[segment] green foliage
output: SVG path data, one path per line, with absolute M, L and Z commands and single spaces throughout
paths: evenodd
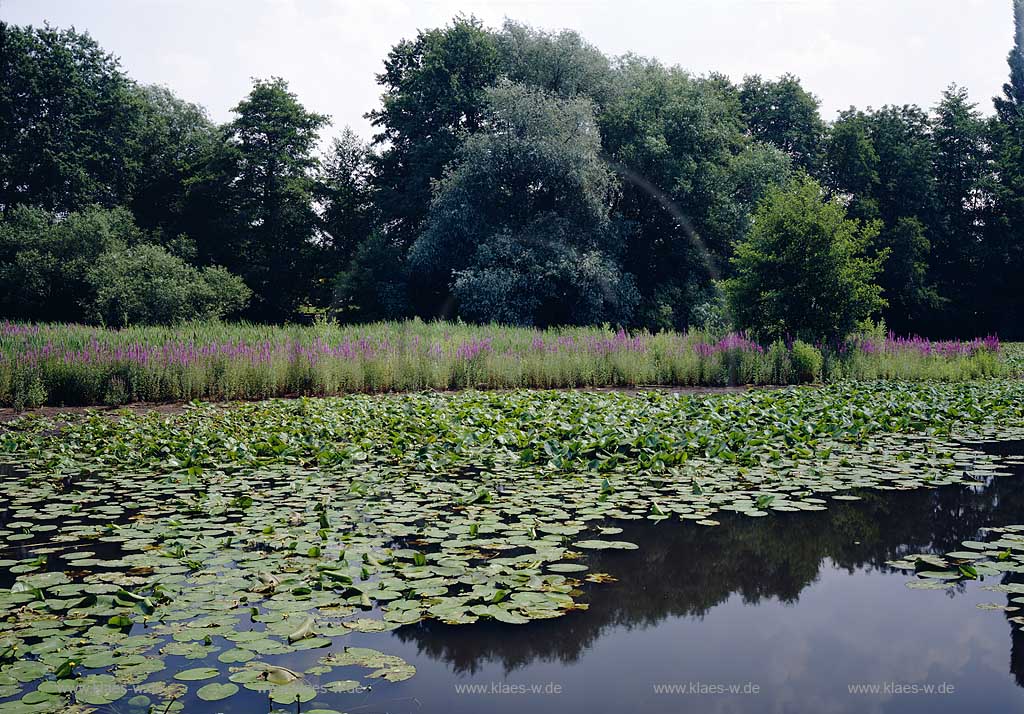
M 332 310 L 339 319 L 355 322 L 397 318 L 406 315 L 408 308 L 407 281 L 402 250 L 390 239 L 378 231 L 357 247 L 348 268 L 338 273 L 333 282 Z
M 936 286 L 930 280 L 928 261 L 932 246 L 925 235 L 925 227 L 918 219 L 910 217 L 900 217 L 892 227 L 887 227 L 878 241 L 889 252 L 880 282 L 889 307 L 884 313 L 891 315 L 900 332 L 907 332 L 912 324 L 918 324 L 946 302 L 938 293 Z
M 117 250 L 152 242 L 199 271 L 222 264 L 255 291 L 246 317 L 271 323 L 332 311 L 347 320 L 415 314 L 540 324 L 610 321 L 653 329 L 723 328 L 716 284 L 735 278 L 734 247 L 750 240 L 755 207 L 797 169 L 813 175 L 853 218 L 879 230 L 865 253 L 881 262 L 882 316 L 897 333 L 1020 335 L 1024 302 L 1016 277 L 1024 268 L 1024 52 L 1022 0 L 1013 0 L 1015 28 L 1008 80 L 994 99 L 995 117 L 985 118 L 963 90 L 951 85 L 931 112 L 909 105 L 845 111 L 829 126 L 821 120 L 817 99 L 794 76 L 748 76 L 738 86 L 718 73 L 701 77 L 630 54 L 612 59 L 571 30 L 550 32 L 510 21 L 494 29 L 469 16 L 395 44 L 383 63 L 381 106 L 367 114 L 376 131 L 369 145 L 346 129 L 322 157 L 316 150 L 327 118 L 307 110 L 281 79 L 257 80 L 226 125 L 212 124 L 203 110 L 162 88 L 136 85 L 87 33 L 0 24 L 0 315 L 25 319 L 86 319 L 81 306 L 93 300 L 84 270 L 107 250 L 104 228 L 70 230 L 99 208 L 126 208 L 143 235 L 118 238 Z M 572 155 L 599 157 L 589 169 L 566 159 Z M 43 210 L 33 228 L 20 205 Z M 846 322 L 815 332 L 838 334 L 850 329 Z M 807 295 L 809 302 L 833 302 L 833 295 Z M 507 156 L 511 145 L 524 153 L 518 164 Z
M 1008 55 L 1007 60 L 1010 70 L 1009 80 L 1002 87 L 1003 96 L 994 98 L 994 105 L 999 118 L 1004 124 L 1019 126 L 1024 120 L 1024 0 L 1012 0 L 1014 16 L 1014 44 Z
M 412 466 L 449 475 L 462 466 L 493 464 L 571 472 L 633 471 L 645 474 L 671 466 L 692 467 L 687 461 L 711 458 L 722 468 L 764 465 L 765 444 L 772 444 L 782 459 L 829 458 L 827 444 L 840 449 L 878 435 L 923 431 L 941 435 L 973 425 L 1004 425 L 1024 420 L 1024 384 L 1018 380 L 981 380 L 945 384 L 894 382 L 843 382 L 819 387 L 693 395 L 651 391 L 637 395 L 609 392 L 519 390 L 508 392 L 421 393 L 378 397 L 357 394 L 341 400 L 279 400 L 231 405 L 199 405 L 170 416 L 157 411 L 125 414 L 117 420 L 91 413 L 70 420 L 57 431 L 47 419 L 27 418 L 0 433 L 0 451 L 21 454 L 42 472 L 59 470 L 70 463 L 89 471 L 180 473 L 191 466 L 208 470 L 211 477 L 241 469 L 324 467 L 377 463 L 388 478 L 388 468 Z M 310 526 L 319 527 L 317 515 L 309 516 Z M 875 451 L 862 454 L 867 460 L 879 458 Z M 640 433 L 659 437 L 638 439 Z M 364 478 L 376 478 L 371 468 Z
M 798 168 L 810 173 L 816 172 L 820 165 L 825 126 L 819 114 L 819 100 L 802 87 L 798 78 L 790 74 L 784 74 L 777 81 L 767 80 L 758 75 L 745 77 L 739 91 L 744 120 L 755 138 L 773 145 L 788 154 Z
M 933 139 L 935 146 L 935 174 L 937 178 L 937 201 L 941 214 L 941 220 L 931 239 L 934 255 L 932 262 L 941 295 L 948 300 L 949 311 L 942 317 L 962 329 L 974 322 L 979 290 L 986 278 L 977 272 L 981 262 L 985 205 L 978 199 L 988 192 L 983 189 L 989 169 L 986 142 L 986 122 L 975 105 L 969 101 L 966 90 L 953 85 L 943 92 L 942 99 L 936 108 L 933 126 Z
M 691 313 L 721 272 L 735 242 L 749 231 L 749 214 L 768 187 L 788 178 L 790 160 L 778 150 L 752 142 L 745 134 L 739 100 L 733 87 L 719 77 L 695 78 L 678 68 L 667 68 L 655 62 L 628 56 L 615 76 L 616 90 L 598 117 L 605 151 L 619 177 L 621 188 L 615 211 L 628 230 L 622 269 L 638 277 L 642 298 L 638 314 L 641 325 L 684 329 L 700 318 Z
M 781 593 L 814 578 L 820 553 L 804 541 L 827 541 L 837 562 L 848 563 L 851 532 L 872 532 L 883 522 L 895 530 L 934 522 L 936 498 L 921 497 L 898 509 L 871 491 L 926 489 L 957 514 L 969 532 L 1020 503 L 964 509 L 964 493 L 1011 461 L 981 455 L 962 439 L 1010 441 L 1024 432 L 1024 385 L 1017 380 L 945 385 L 875 383 L 699 395 L 508 391 L 203 405 L 172 412 L 130 410 L 17 419 L 0 429 L 0 454 L 18 467 L 0 482 L 0 500 L 18 506 L 4 539 L 12 545 L 0 618 L 18 623 L 3 635 L 5 688 L 12 712 L 104 707 L 169 711 L 186 684 L 203 703 L 224 700 L 247 688 L 290 710 L 329 693 L 354 692 L 377 678 L 400 683 L 417 673 L 404 659 L 351 643 L 351 634 L 496 621 L 513 625 L 559 617 L 580 609 L 580 580 L 608 582 L 602 550 L 639 550 L 609 518 L 685 519 L 711 528 L 731 516 L 724 540 L 684 527 L 683 550 L 703 545 L 708 557 L 666 568 L 681 541 L 652 554 L 644 579 L 672 578 L 673 587 L 700 590 L 698 601 L 682 599 L 695 614 L 725 597 L 717 579 L 693 581 L 705 569 L 749 585 L 751 563 L 784 571 Z M 973 553 L 912 555 L 889 565 L 919 570 L 922 578 L 996 577 L 1019 566 L 1023 527 L 1009 525 L 988 542 L 962 541 Z M 792 513 L 842 509 L 824 533 Z M 776 513 L 768 538 L 740 521 Z M 877 563 L 878 540 L 856 550 Z M 795 532 L 804 537 L 796 551 L 786 546 Z M 842 504 L 865 497 L 864 506 L 849 510 Z M 336 667 L 346 678 L 322 683 Z
M 137 127 L 137 160 L 143 168 L 136 180 L 129 203 L 137 224 L 144 229 L 161 233 L 161 242 L 168 243 L 180 234 L 190 231 L 188 184 L 202 170 L 220 142 L 219 133 L 201 106 L 181 100 L 165 87 L 151 86 L 133 87 L 134 98 L 139 107 Z
M 776 385 L 787 383 L 790 377 L 792 368 L 790 357 L 790 353 L 785 344 L 782 340 L 776 339 L 770 346 L 767 353 L 767 359 L 769 367 L 769 374 L 768 383 Z
M 18 411 L 40 407 L 47 402 L 47 392 L 39 373 L 25 366 L 11 370 L 6 388 L 11 407 Z
M 59 218 L 42 209 L 19 206 L 9 212 L 0 225 L 0 313 L 8 317 L 20 319 L 75 321 L 86 319 L 82 306 L 91 299 L 91 286 L 88 279 L 89 271 L 105 253 L 136 244 L 143 239 L 143 234 L 134 224 L 131 214 L 124 208 L 108 209 L 94 207 Z
M 500 64 L 505 75 L 513 82 L 539 88 L 563 98 L 584 97 L 591 99 L 597 107 L 604 107 L 614 90 L 612 63 L 600 50 L 588 43 L 574 31 L 545 32 L 507 19 L 495 36 Z
M 452 294 L 459 302 L 459 314 L 478 321 L 500 321 L 515 324 L 587 324 L 628 319 L 633 298 L 630 280 L 621 278 L 609 251 L 614 237 L 607 212 L 613 183 L 600 158 L 600 141 L 589 100 L 561 100 L 537 89 L 506 83 L 488 91 L 488 109 L 482 130 L 465 140 L 456 168 L 439 184 L 425 231 L 415 242 L 409 256 L 410 272 L 428 293 L 437 295 L 439 306 Z
M 195 268 L 157 245 L 140 244 L 135 246 L 105 252 L 88 271 L 86 279 L 91 289 L 92 298 L 84 305 L 86 318 L 115 328 L 136 324 L 170 324 L 192 319 L 216 319 L 240 312 L 252 294 L 240 278 L 219 267 Z
M 315 189 L 316 198 L 321 205 L 320 216 L 323 249 L 316 265 L 318 283 L 326 284 L 340 271 L 348 268 L 358 249 L 369 238 L 373 225 L 373 204 L 370 185 L 371 173 L 369 149 L 350 128 L 346 128 L 340 137 L 334 140 L 330 152 L 323 163 Z
M 387 147 L 375 159 L 374 185 L 384 224 L 389 225 L 400 245 L 408 245 L 418 233 L 430 207 L 433 181 L 441 179 L 445 168 L 455 157 L 464 136 L 478 130 L 482 122 L 486 89 L 496 82 L 500 74 L 498 52 L 494 36 L 475 18 L 458 17 L 447 27 L 419 32 L 415 40 L 403 40 L 391 49 L 384 63 L 384 71 L 376 78 L 383 87 L 382 106 L 366 115 L 378 130 L 373 143 Z
M 313 240 L 317 226 L 317 218 L 312 206 L 315 169 L 319 163 L 313 153 L 320 129 L 327 124 L 327 117 L 305 110 L 283 79 L 276 78 L 266 81 L 256 80 L 249 95 L 234 108 L 236 118 L 225 127 L 225 141 L 212 180 L 226 188 L 226 219 L 233 230 L 227 235 L 206 233 L 197 237 L 212 260 L 241 275 L 254 293 L 249 314 L 261 320 L 278 321 L 289 318 L 312 291 L 315 278 Z
M 1003 85 L 1003 95 L 994 99 L 997 120 L 990 124 L 992 148 L 996 180 L 992 186 L 993 202 L 981 271 L 985 278 L 991 312 L 997 321 L 994 327 L 1005 334 L 1015 331 L 1015 326 L 1024 322 L 1024 300 L 1018 278 L 1024 268 L 1024 248 L 1020 240 L 1024 227 L 1024 0 L 1013 0 L 1015 33 L 1013 46 L 1007 58 L 1010 71 L 1009 81 Z
M 116 59 L 102 50 L 90 36 L 74 31 L 16 26 L 0 21 L 0 209 L 4 213 L 19 203 L 59 211 L 75 211 L 96 203 L 113 207 L 130 196 L 136 177 L 147 169 L 139 163 L 136 138 L 140 108 L 134 97 L 131 82 L 123 74 Z
M 847 209 L 852 218 L 883 222 L 875 249 L 887 249 L 889 253 L 879 280 L 888 304 L 883 313 L 888 323 L 899 333 L 926 330 L 926 320 L 947 302 L 940 296 L 932 264 L 934 259 L 930 237 L 939 233 L 941 221 L 934 170 L 935 154 L 930 117 L 918 107 L 886 107 L 879 110 L 843 112 L 832 129 L 827 148 L 828 184 L 833 191 L 851 195 Z
M 795 381 L 799 383 L 812 383 L 821 379 L 823 371 L 823 357 L 821 351 L 807 343 L 797 340 L 792 347 L 790 357 L 790 363 L 795 377 Z
M 148 236 L 134 224 L 131 213 L 124 208 L 108 209 L 94 207 L 59 218 L 41 209 L 18 206 L 0 224 L 0 311 L 13 318 L 73 321 L 91 321 L 117 326 L 132 324 L 162 324 L 191 319 L 217 318 L 240 311 L 250 294 L 241 279 L 218 267 L 196 268 L 163 247 L 147 242 Z
M 100 329 L 85 325 L 0 323 L 0 405 L 33 404 L 42 399 L 53 405 L 118 404 L 133 401 L 172 401 L 254 399 L 296 394 L 320 396 L 352 393 L 468 389 L 623 387 L 658 385 L 684 387 L 789 384 L 811 379 L 829 382 L 845 378 L 952 381 L 1012 375 L 1021 371 L 1020 349 L 1007 348 L 1006 358 L 985 349 L 927 354 L 913 348 L 864 350 L 856 347 L 870 337 L 861 335 L 839 348 L 825 348 L 820 358 L 793 355 L 798 351 L 813 355 L 813 348 L 789 348 L 780 340 L 765 350 L 741 336 L 696 332 L 627 333 L 604 327 L 539 329 L 413 321 L 347 325 L 318 319 L 313 325 L 276 327 L 246 323 L 190 322 L 167 326 L 133 326 L 120 329 Z M 153 307 L 131 303 L 137 311 Z
M 843 338 L 851 332 L 857 323 L 871 315 L 884 305 L 880 289 L 874 281 L 887 254 L 884 250 L 873 258 L 866 253 L 880 229 L 876 223 L 863 224 L 846 218 L 844 207 L 836 200 L 824 200 L 819 185 L 808 177 L 796 179 L 784 188 L 772 189 L 754 214 L 754 226 L 748 239 L 737 246 L 733 262 L 735 275 L 723 283 L 737 326 L 753 329 L 768 338 L 798 337 L 812 341 Z

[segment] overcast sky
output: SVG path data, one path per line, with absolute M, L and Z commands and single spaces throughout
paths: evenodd
M 545 29 L 573 28 L 607 54 L 638 53 L 700 73 L 722 71 L 737 81 L 750 72 L 773 77 L 785 72 L 795 73 L 821 99 L 824 116 L 829 120 L 843 107 L 914 103 L 930 108 L 951 81 L 964 86 L 986 114 L 1008 71 L 1005 61 L 1013 36 L 1011 0 L 354 0 L 0 0 L 0 19 L 19 24 L 50 24 L 86 30 L 105 48 L 119 56 L 126 71 L 139 82 L 164 84 L 183 98 L 205 105 L 214 120 L 224 121 L 249 88 L 251 77 L 283 76 L 307 107 L 332 116 L 332 135 L 348 124 L 367 137 L 371 129 L 362 115 L 378 103 L 379 90 L 374 79 L 390 46 L 403 38 L 413 37 L 418 29 L 445 25 L 456 13 L 473 14 L 495 27 L 508 17 Z

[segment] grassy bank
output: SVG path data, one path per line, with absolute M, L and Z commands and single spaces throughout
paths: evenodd
M 165 401 L 255 399 L 287 395 L 327 395 L 431 389 L 666 385 L 705 386 L 788 384 L 847 378 L 865 379 L 956 380 L 1010 373 L 997 339 L 939 343 L 891 337 L 862 337 L 823 349 L 802 343 L 761 345 L 735 333 L 725 336 L 702 333 L 628 333 L 605 328 L 564 328 L 544 330 L 411 321 L 348 326 L 325 323 L 311 326 L 270 326 L 208 322 L 171 327 L 147 327 L 112 330 L 76 325 L 0 323 L 0 405 L 11 406 L 118 404 L 139 401 Z

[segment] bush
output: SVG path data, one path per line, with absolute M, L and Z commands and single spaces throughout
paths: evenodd
M 771 189 L 755 212 L 749 236 L 738 244 L 732 261 L 735 275 L 723 283 L 737 327 L 750 329 L 760 336 L 774 339 L 794 336 L 802 339 L 835 341 L 846 337 L 856 325 L 886 305 L 875 279 L 888 254 L 884 250 L 869 258 L 866 252 L 881 228 L 877 221 L 864 224 L 846 218 L 845 207 L 837 200 L 823 200 L 821 187 L 809 177 L 797 178 L 785 187 Z
M 88 319 L 119 328 L 134 324 L 170 324 L 191 319 L 216 319 L 239 311 L 248 301 L 251 293 L 240 278 L 219 267 L 199 269 L 186 263 L 157 245 L 141 244 L 133 247 L 109 251 L 100 256 L 86 276 L 93 295 L 84 302 Z
M 0 222 L 0 312 L 5 318 L 65 321 L 83 320 L 82 301 L 89 294 L 88 271 L 105 252 L 124 248 L 140 240 L 142 235 L 126 208 L 108 209 L 94 207 L 60 217 L 43 209 L 16 206 Z
M 797 340 L 792 347 L 790 358 L 795 381 L 799 383 L 811 383 L 819 380 L 822 374 L 823 362 L 823 355 L 818 349 L 811 345 Z

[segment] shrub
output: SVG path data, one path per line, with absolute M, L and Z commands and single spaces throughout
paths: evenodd
M 749 236 L 738 244 L 732 262 L 736 273 L 723 284 L 737 327 L 752 329 L 761 337 L 784 338 L 790 335 L 803 339 L 832 341 L 846 337 L 857 324 L 886 305 L 875 279 L 888 254 L 884 250 L 869 258 L 866 252 L 881 228 L 877 221 L 864 224 L 846 218 L 845 207 L 837 200 L 823 200 L 821 187 L 809 177 L 797 178 L 785 187 L 771 189 L 755 212 Z
M 82 301 L 89 292 L 87 277 L 89 270 L 105 252 L 124 248 L 142 237 L 127 209 L 106 209 L 95 207 L 59 217 L 43 209 L 16 206 L 0 222 L 0 313 L 9 318 L 78 321 L 83 318 Z
M 219 267 L 199 269 L 186 263 L 157 245 L 141 244 L 131 247 L 102 254 L 86 275 L 93 294 L 85 303 L 87 316 L 95 321 L 117 327 L 135 324 L 170 324 L 190 319 L 216 319 L 238 311 L 247 303 L 251 293 L 240 278 Z
M 819 380 L 822 374 L 823 362 L 822 353 L 812 345 L 799 341 L 795 341 L 792 347 L 790 359 L 795 380 L 800 383 L 811 383 Z

